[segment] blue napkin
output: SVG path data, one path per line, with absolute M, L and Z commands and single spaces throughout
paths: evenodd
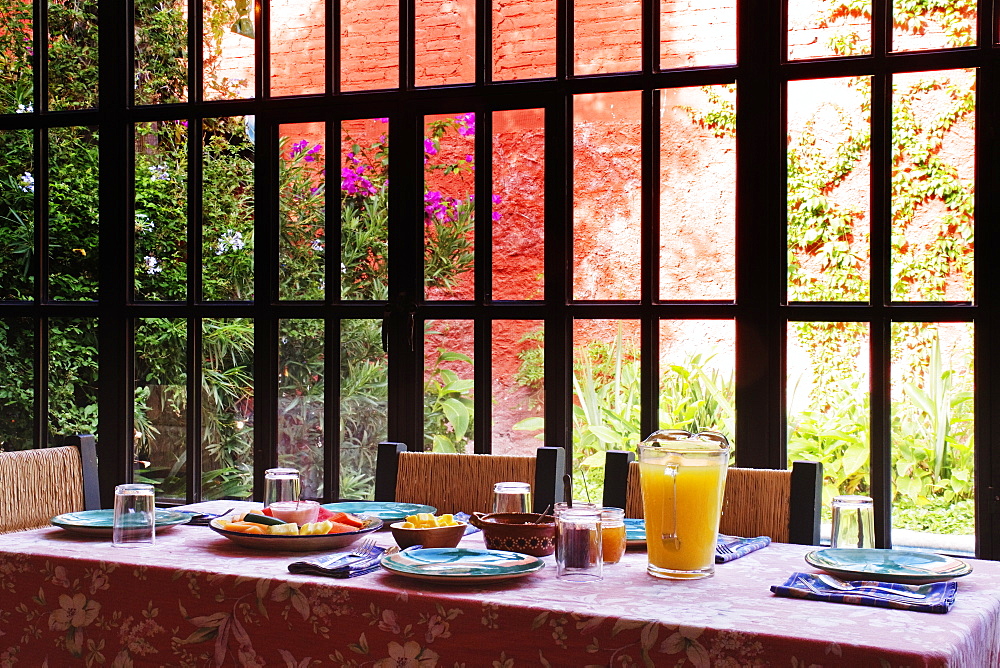
M 288 569 L 290 573 L 301 574 L 319 575 L 337 578 L 351 578 L 367 574 L 380 569 L 380 559 L 385 550 L 379 547 L 376 555 L 369 557 L 362 557 L 352 554 L 335 554 L 308 560 L 299 561 L 289 564 Z
M 463 512 L 459 512 L 452 515 L 457 521 L 465 523 L 466 525 L 463 535 L 469 535 L 473 533 L 481 531 L 479 528 L 469 523 L 470 515 Z
M 936 613 L 947 613 L 954 602 L 958 584 L 952 581 L 918 585 L 910 585 L 871 581 L 848 581 L 847 584 L 855 588 L 852 592 L 835 588 L 823 582 L 816 574 L 795 572 L 783 585 L 769 587 L 776 596 L 790 597 L 868 606 Z M 921 594 L 920 599 L 891 593 L 894 591 L 903 591 Z
M 737 559 L 757 550 L 761 549 L 769 545 L 772 540 L 767 536 L 763 536 L 752 538 L 744 538 L 720 535 L 718 538 L 718 543 L 715 556 L 715 563 L 725 563 Z M 726 552 L 719 551 L 719 546 L 726 546 L 730 549 Z

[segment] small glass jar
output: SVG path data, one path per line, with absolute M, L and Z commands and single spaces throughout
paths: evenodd
M 624 509 L 612 507 L 604 507 L 601 512 L 601 530 L 603 563 L 608 564 L 615 564 L 620 561 L 626 550 L 627 541 L 624 520 Z
M 603 578 L 602 538 L 601 533 L 601 509 L 593 504 L 574 504 L 574 507 L 564 507 L 557 510 L 556 521 L 556 553 L 557 577 L 563 581 L 581 582 L 598 581 Z

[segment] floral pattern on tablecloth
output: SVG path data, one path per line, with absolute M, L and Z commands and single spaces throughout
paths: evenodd
M 204 527 L 179 527 L 158 538 L 155 548 L 119 550 L 102 541 L 69 536 L 53 528 L 0 537 L 0 666 L 191 666 L 368 667 L 679 666 L 738 668 L 758 666 L 831 666 L 996 665 L 1000 580 L 1000 564 L 976 562 L 977 571 L 962 582 L 956 608 L 929 627 L 924 614 L 775 598 L 766 589 L 777 574 L 801 567 L 804 547 L 776 545 L 718 568 L 715 578 L 699 582 L 672 583 L 655 580 L 644 573 L 645 554 L 630 552 L 621 564 L 607 568 L 603 584 L 573 585 L 557 581 L 552 565 L 526 578 L 489 585 L 452 587 L 405 579 L 385 571 L 349 580 L 287 574 L 283 569 L 301 555 L 252 551 L 232 545 Z M 377 534 L 388 545 L 389 534 Z

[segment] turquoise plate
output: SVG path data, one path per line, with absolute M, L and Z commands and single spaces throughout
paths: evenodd
M 455 547 L 447 548 L 410 549 L 382 557 L 381 563 L 384 568 L 401 576 L 450 584 L 474 584 L 491 582 L 526 576 L 543 568 L 545 563 L 537 557 L 504 551 Z
M 429 513 L 433 514 L 437 511 L 433 506 L 409 503 L 393 502 L 376 502 L 360 501 L 358 502 L 341 502 L 325 504 L 322 507 L 335 512 L 337 511 L 355 514 L 363 514 L 379 518 L 387 525 L 392 522 L 404 520 L 406 516 L 421 513 Z
M 110 509 L 95 510 L 74 512 L 58 515 L 50 520 L 51 524 L 73 533 L 77 534 L 110 538 L 113 531 L 113 519 L 114 511 Z M 191 515 L 187 513 L 157 509 L 155 519 L 157 532 L 161 532 L 190 521 Z
M 624 522 L 626 530 L 626 542 L 627 546 L 644 546 L 646 542 L 645 526 L 644 519 L 625 518 Z
M 871 580 L 911 584 L 921 584 L 945 581 L 972 573 L 972 567 L 959 559 L 934 553 L 888 549 L 823 549 L 808 553 L 804 558 L 811 566 L 849 580 Z

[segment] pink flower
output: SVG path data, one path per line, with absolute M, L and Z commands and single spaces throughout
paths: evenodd
M 389 656 L 374 663 L 375 668 L 431 668 L 436 665 L 439 657 L 436 653 L 430 650 L 423 650 L 417 642 L 409 641 L 404 645 L 394 642 L 390 642 L 387 648 Z

